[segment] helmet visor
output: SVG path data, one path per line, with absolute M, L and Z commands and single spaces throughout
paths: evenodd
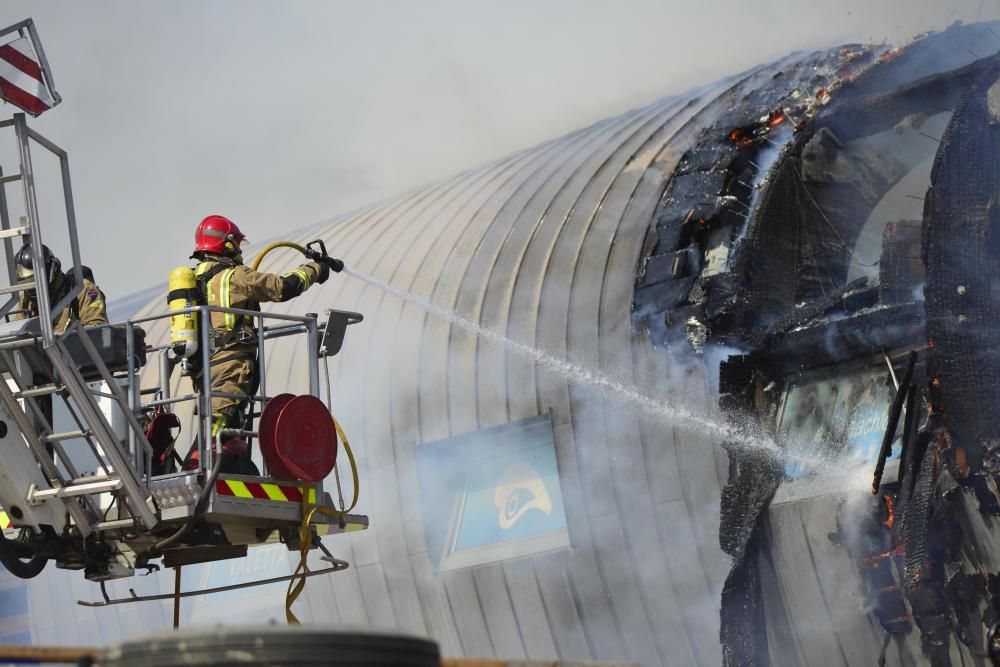
M 34 273 L 32 269 L 21 265 L 16 265 L 16 273 L 18 280 L 23 282 L 33 280 L 34 277 Z

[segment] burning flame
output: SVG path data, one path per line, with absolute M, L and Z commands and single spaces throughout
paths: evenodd
M 870 570 L 874 569 L 879 566 L 880 562 L 885 559 L 904 555 L 904 550 L 903 546 L 902 544 L 886 552 L 874 555 L 867 558 L 864 563 L 864 568 Z
M 747 146 L 753 142 L 753 138 L 750 133 L 743 128 L 735 128 L 728 134 L 728 139 L 740 146 Z
M 771 111 L 756 122 L 750 125 L 735 128 L 728 133 L 727 138 L 739 146 L 744 147 L 766 138 L 772 129 L 791 119 L 782 107 Z
M 968 477 L 971 473 L 966 450 L 962 447 L 956 445 L 949 431 L 944 428 L 938 431 L 935 442 L 934 454 L 937 462 L 950 455 L 950 460 L 957 470 L 957 476 L 961 479 Z
M 966 450 L 962 447 L 956 447 L 953 456 L 953 462 L 958 469 L 962 478 L 966 478 L 971 474 L 971 470 L 968 461 Z
M 883 500 L 888 512 L 888 516 L 886 520 L 880 523 L 891 530 L 894 524 L 895 516 L 894 502 L 892 498 L 889 494 L 883 494 Z
M 878 63 L 885 63 L 895 59 L 902 53 L 902 48 L 897 47 L 884 52 L 878 57 Z

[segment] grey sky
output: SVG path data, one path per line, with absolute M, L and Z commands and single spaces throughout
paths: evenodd
M 992 19 L 1000 15 L 1000 0 L 760 0 L 570 2 L 533 0 L 373 2 L 214 0 L 205 2 L 5 1 L 0 16 L 4 26 L 31 15 L 37 24 L 64 103 L 32 124 L 69 151 L 84 258 L 112 299 L 164 281 L 171 267 L 188 261 L 194 226 L 206 213 L 221 212 L 238 222 L 251 239 L 269 238 L 465 169 L 667 95 L 802 48 L 817 48 L 847 41 L 899 42 L 952 20 Z M 65 243 L 53 238 L 57 251 L 65 253 Z M 8 151 L 0 153 L 8 172 Z

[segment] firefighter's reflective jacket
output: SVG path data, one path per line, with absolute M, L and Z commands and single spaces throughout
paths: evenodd
M 239 264 L 228 258 L 206 255 L 195 271 L 200 289 L 208 305 L 254 311 L 259 311 L 261 302 L 280 302 L 295 298 L 318 280 L 323 268 L 316 262 L 308 262 L 286 273 L 279 275 L 256 271 L 245 265 Z M 229 313 L 211 312 L 211 321 L 217 350 L 240 345 L 257 345 L 255 322 L 250 318 Z
M 73 321 L 80 321 L 84 327 L 108 323 L 105 294 L 90 279 L 84 278 L 83 287 L 75 299 L 53 321 L 53 332 L 63 333 Z M 73 282 L 70 276 L 61 273 L 49 288 L 49 302 L 55 304 L 67 295 L 72 288 Z M 33 293 L 22 293 L 18 305 L 18 310 L 23 312 L 15 314 L 11 319 L 22 319 L 39 315 L 36 297 Z

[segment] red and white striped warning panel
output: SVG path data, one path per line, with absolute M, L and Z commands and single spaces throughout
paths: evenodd
M 41 67 L 28 38 L 23 37 L 11 42 L 0 46 L 0 97 L 12 104 L 35 116 L 53 107 L 55 103 L 51 94 L 43 79 Z

